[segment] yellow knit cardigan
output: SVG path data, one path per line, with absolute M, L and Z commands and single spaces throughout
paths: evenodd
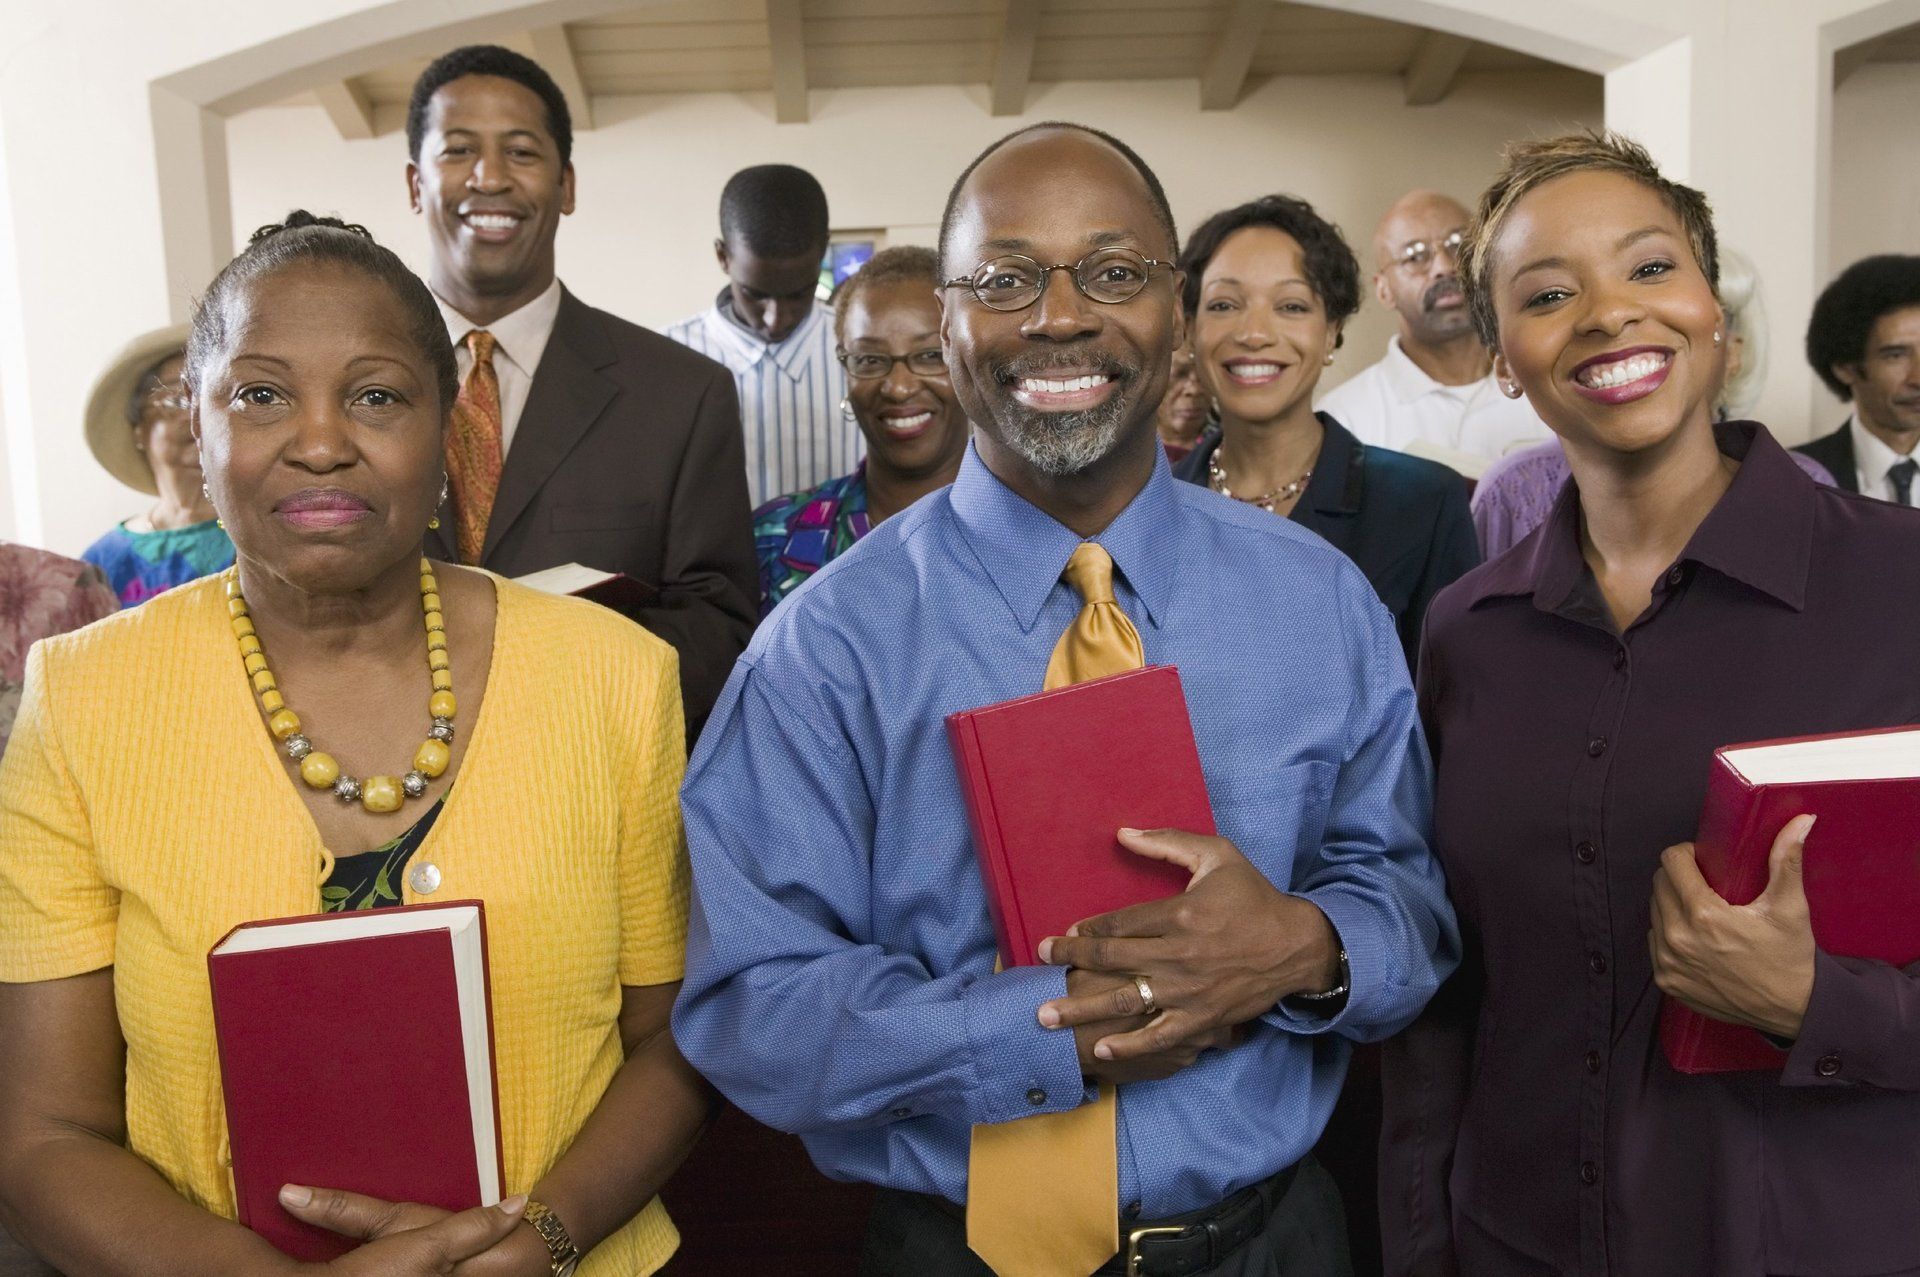
M 16 729 L 0 767 L 0 981 L 40 982 L 113 966 L 119 1022 L 126 1042 L 126 1108 L 130 1147 L 192 1201 L 231 1218 L 235 1209 L 206 969 L 206 952 L 237 922 L 315 912 L 332 860 L 257 712 L 215 577 L 34 648 Z M 437 864 L 443 879 L 431 898 L 406 889 L 406 900 L 480 898 L 487 906 L 506 1193 L 528 1190 L 577 1134 L 624 1059 L 617 1025 L 622 987 L 677 981 L 683 973 L 688 874 L 676 794 L 686 764 L 675 652 L 631 622 L 585 601 L 547 596 L 496 578 L 498 609 L 492 668 L 479 714 L 461 716 L 471 737 L 454 789 L 413 863 Z M 580 1266 L 582 1277 L 651 1273 L 669 1258 L 679 1238 L 657 1198 Z M 387 1075 L 357 1084 L 403 1087 L 420 1083 L 398 1059 Z M 366 1015 L 405 1014 L 405 1007 L 367 1007 Z

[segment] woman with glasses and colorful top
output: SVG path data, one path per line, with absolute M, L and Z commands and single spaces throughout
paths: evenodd
M 239 547 L 236 568 L 31 649 L 19 717 L 0 767 L 0 1222 L 59 1271 L 117 1277 L 209 1274 L 568 1274 L 627 1277 L 659 1269 L 678 1241 L 656 1194 L 707 1120 L 709 1092 L 677 1052 L 667 1022 L 683 965 L 689 882 L 676 793 L 686 764 L 677 656 L 670 646 L 610 610 L 421 557 L 423 539 L 444 496 L 446 433 L 457 403 L 457 368 L 440 310 L 425 285 L 361 229 L 299 212 L 260 233 L 211 283 L 197 310 L 184 379 L 212 497 Z M 353 1196 L 336 1183 L 282 1186 L 279 1203 L 298 1218 L 367 1243 L 326 1265 L 297 1264 L 236 1222 L 205 952 L 242 921 L 455 898 L 485 901 L 505 1202 L 459 1214 Z M 341 1079 L 348 1088 L 434 1086 L 399 1059 L 384 1076 Z M 406 1004 L 333 1007 L 341 1023 L 411 1014 Z
M 932 249 L 906 246 L 882 250 L 841 286 L 834 303 L 839 359 L 850 378 L 841 411 L 856 422 L 866 441 L 867 456 L 851 474 L 831 479 L 816 488 L 775 498 L 754 512 L 763 615 L 822 566 L 845 551 L 881 521 L 953 481 L 966 448 L 969 427 L 948 380 L 939 338 L 938 257 Z
M 134 605 L 170 588 L 224 570 L 234 562 L 234 546 L 217 520 L 205 491 L 198 446 L 191 431 L 182 380 L 188 331 L 183 324 L 143 335 L 122 351 L 94 387 L 85 416 L 88 445 L 104 469 L 129 487 L 158 498 L 147 511 L 118 524 L 86 549 L 82 557 L 102 570 L 123 606 Z
M 1342 550 L 1361 568 L 1393 615 L 1410 664 L 1415 654 L 1426 607 L 1438 591 L 1480 561 L 1464 484 L 1454 472 L 1438 464 L 1362 443 L 1332 416 L 1312 411 L 1314 387 L 1342 341 L 1343 324 L 1359 307 L 1358 265 L 1339 230 L 1299 199 L 1273 194 L 1215 215 L 1193 232 L 1181 256 L 1186 307 L 1199 376 L 1216 403 L 1219 418 L 1175 469 L 1177 476 L 1307 526 Z

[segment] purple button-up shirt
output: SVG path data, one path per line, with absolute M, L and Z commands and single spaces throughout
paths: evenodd
M 1820 953 L 1803 1030 L 1783 1071 L 1683 1077 L 1661 1055 L 1648 947 L 1650 882 L 1663 848 L 1693 838 L 1714 749 L 1727 743 L 1920 722 L 1920 513 L 1815 484 L 1760 426 L 1734 422 L 1718 427 L 1721 451 L 1743 462 L 1730 487 L 1656 588 L 1646 613 L 1620 635 L 1580 551 L 1578 492 L 1569 484 L 1545 524 L 1513 550 L 1446 589 L 1431 608 L 1418 683 L 1437 768 L 1436 844 L 1468 942 L 1467 961 L 1417 1025 L 1389 1046 L 1381 1212 L 1392 1273 L 1657 1275 L 1880 1274 L 1920 1272 L 1920 971 Z

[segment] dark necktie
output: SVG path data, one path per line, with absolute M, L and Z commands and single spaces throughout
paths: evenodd
M 1916 472 L 1920 472 L 1920 463 L 1910 457 L 1895 464 L 1888 472 L 1887 477 L 1894 489 L 1895 501 L 1900 505 L 1913 506 L 1912 493 L 1913 482 Z

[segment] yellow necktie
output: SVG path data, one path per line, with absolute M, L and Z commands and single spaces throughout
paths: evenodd
M 1040 1114 L 1000 1124 L 975 1126 L 972 1131 L 967 1226 L 968 1246 L 1002 1277 L 1086 1277 L 1118 1251 L 1118 1185 L 1115 1093 L 1103 1085 L 1094 1100 L 1066 1112 Z M 1140 635 L 1113 597 L 1111 556 L 1095 542 L 1081 542 L 1062 574 L 1083 600 L 1083 608 L 1058 641 L 1050 659 L 1044 686 L 1050 689 L 1142 667 L 1145 663 Z

